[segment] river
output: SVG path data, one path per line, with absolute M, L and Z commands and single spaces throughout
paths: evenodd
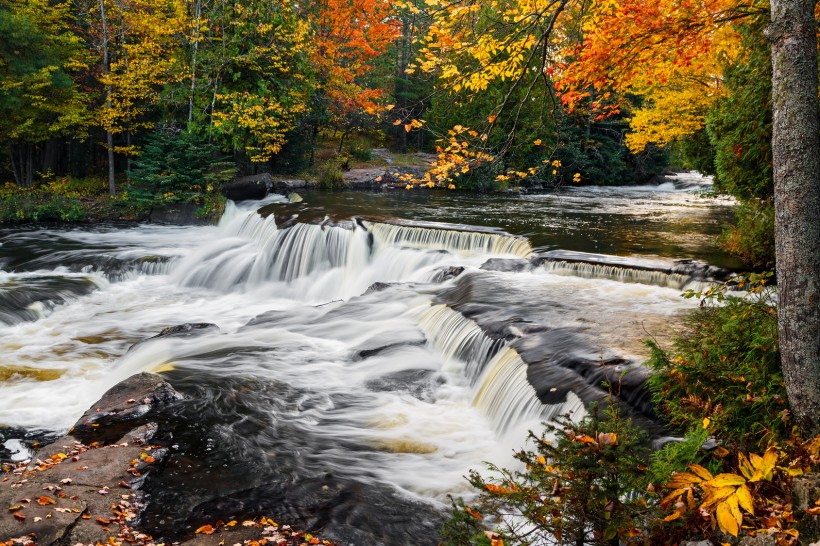
M 644 340 L 651 335 L 667 340 L 682 312 L 696 304 L 678 297 L 684 288 L 697 287 L 738 265 L 718 249 L 713 238 L 731 216 L 731 201 L 700 197 L 709 182 L 695 175 L 681 175 L 673 186 L 619 188 L 572 188 L 548 194 L 498 197 L 464 196 L 454 192 L 304 193 L 301 204 L 274 195 L 261 202 L 230 203 L 218 226 L 107 226 L 1 229 L 0 243 L 0 458 L 24 457 L 27 442 L 64 431 L 111 386 L 139 371 L 159 371 L 186 396 L 174 451 L 145 522 L 157 536 L 171 536 L 203 515 L 219 510 L 274 513 L 352 544 L 426 544 L 419 536 L 433 536 L 450 494 L 469 494 L 463 475 L 487 461 L 512 465 L 512 449 L 522 446 L 527 430 L 560 413 L 582 418 L 585 404 L 603 395 L 599 382 L 609 373 L 633 369 L 636 386 L 625 394 L 637 417 L 648 422 L 646 394 L 639 389 Z M 194 336 L 149 339 L 164 328 L 185 323 L 213 323 Z

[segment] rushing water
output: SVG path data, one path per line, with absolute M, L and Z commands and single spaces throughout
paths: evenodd
M 215 502 L 265 509 L 286 504 L 329 475 L 340 492 L 322 526 L 349 543 L 404 543 L 424 525 L 403 514 L 410 508 L 439 515 L 449 493 L 466 493 L 463 474 L 488 460 L 511 465 L 511 449 L 520 445 L 527 429 L 560 413 L 582 417 L 584 404 L 600 396 L 605 362 L 615 370 L 634 368 L 643 354 L 641 341 L 650 334 L 665 335 L 681 310 L 691 305 L 677 296 L 683 287 L 696 286 L 716 270 L 672 261 L 697 258 L 721 266 L 733 265 L 710 241 L 730 213 L 727 202 L 703 199 L 691 191 L 704 181 L 690 176 L 685 188 L 574 189 L 552 194 L 488 199 L 447 194 L 308 194 L 296 206 L 275 195 L 262 202 L 231 204 L 218 227 L 136 226 L 5 230 L 0 233 L 0 431 L 6 455 L 22 450 L 21 440 L 32 431 L 64 431 L 109 387 L 139 371 L 160 371 L 189 398 L 184 413 L 201 424 L 187 433 L 189 449 L 207 455 L 207 463 L 182 465 L 184 452 L 171 462 L 165 476 L 178 490 L 162 493 L 171 509 L 148 515 L 146 522 L 161 534 Z M 191 322 L 217 325 L 192 337 L 150 338 L 166 327 Z M 630 402 L 639 414 L 645 405 L 638 388 Z M 300 507 L 292 508 L 292 517 L 316 524 Z M 264 218 L 255 211 L 266 203 Z

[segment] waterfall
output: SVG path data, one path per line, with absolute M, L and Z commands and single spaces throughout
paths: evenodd
M 468 254 L 485 253 L 501 255 L 514 255 L 527 258 L 532 252 L 528 239 L 512 236 L 502 232 L 465 231 L 453 229 L 443 229 L 439 227 L 425 227 L 367 222 L 363 223 L 373 235 L 378 245 L 395 245 L 409 248 L 435 250 L 445 250 L 455 254 Z
M 505 347 L 504 340 L 495 340 L 485 335 L 478 324 L 445 305 L 432 305 L 419 314 L 419 326 L 425 334 L 430 345 L 449 362 L 460 362 L 464 373 L 472 388 L 472 404 L 486 414 L 497 434 L 502 435 L 517 424 L 538 420 L 543 421 L 550 420 L 559 415 L 569 414 L 578 420 L 585 414 L 583 401 L 570 391 L 564 403 L 548 405 L 541 402 L 527 377 L 527 365 L 513 348 Z
M 590 279 L 602 279 L 613 280 L 625 283 L 633 283 L 646 284 L 680 290 L 692 289 L 697 290 L 702 290 L 708 287 L 711 283 L 694 279 L 690 276 L 661 270 L 632 268 L 626 266 L 584 262 L 575 262 L 560 260 L 546 261 L 540 265 L 541 270 L 558 275 L 575 276 Z
M 571 392 L 568 392 L 566 401 L 560 404 L 546 405 L 539 400 L 533 387 L 527 379 L 527 365 L 513 348 L 508 348 L 498 353 L 487 366 L 474 391 L 473 404 L 478 407 L 488 416 L 497 432 L 502 433 L 517 423 L 539 419 L 543 422 L 567 413 L 577 420 L 585 414 L 583 402 Z
M 471 385 L 475 384 L 479 375 L 487 363 L 499 350 L 503 345 L 503 341 L 488 338 L 476 323 L 446 305 L 433 305 L 428 308 L 420 315 L 419 326 L 435 349 L 444 357 L 445 362 L 459 361 L 465 364 L 465 374 Z

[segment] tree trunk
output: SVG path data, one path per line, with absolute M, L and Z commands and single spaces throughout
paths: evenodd
M 18 168 L 14 159 L 14 155 L 13 148 L 10 143 L 7 148 L 15 181 L 17 186 L 22 186 L 22 181 L 20 176 L 18 173 Z
M 818 108 L 818 75 L 816 29 L 813 0 L 771 0 L 772 22 L 766 33 L 772 44 L 773 158 L 774 175 L 776 264 L 779 302 L 778 323 L 782 367 L 790 405 L 797 421 L 807 435 L 820 434 L 820 112 Z
M 104 75 L 108 76 L 110 71 L 110 67 L 108 31 L 107 24 L 104 0 L 99 0 L 103 37 L 102 35 L 103 63 L 102 69 Z M 106 129 L 106 141 L 108 165 L 108 175 L 109 193 L 114 196 L 116 192 L 115 181 L 115 173 L 114 156 L 113 135 L 110 129 Z M 112 88 L 109 82 L 106 86 L 106 108 L 110 110 L 112 107 Z
M 192 123 L 194 106 L 194 98 L 196 87 L 196 75 L 198 48 L 199 43 L 201 26 L 200 22 L 201 16 L 201 0 L 195 0 L 194 7 L 194 18 L 196 27 L 193 46 L 191 66 L 191 78 L 189 99 L 188 112 L 188 124 Z
M 26 148 L 26 187 L 31 187 L 33 184 L 33 145 L 27 143 Z

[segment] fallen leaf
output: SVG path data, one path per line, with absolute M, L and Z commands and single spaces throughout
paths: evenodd
M 214 533 L 215 529 L 210 525 L 203 525 L 194 532 L 197 534 L 203 534 L 210 535 Z
M 47 496 L 41 496 L 37 501 L 37 503 L 43 506 L 54 504 L 56 504 L 56 501 L 51 498 Z
M 21 521 L 25 520 L 26 518 L 26 516 L 20 513 L 16 512 L 13 515 L 15 518 Z

